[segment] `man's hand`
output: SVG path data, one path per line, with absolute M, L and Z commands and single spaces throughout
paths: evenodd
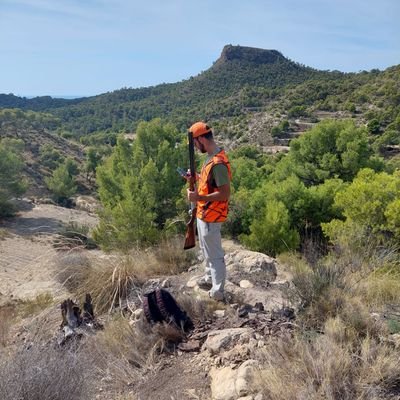
M 197 202 L 199 199 L 199 195 L 197 189 L 196 187 L 194 191 L 190 191 L 190 189 L 187 189 L 187 199 L 191 202 Z

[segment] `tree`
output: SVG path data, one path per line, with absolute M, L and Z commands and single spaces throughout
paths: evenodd
M 286 250 L 296 249 L 298 247 L 300 240 L 298 232 L 291 228 L 289 213 L 283 202 L 273 200 L 268 202 L 260 219 L 254 220 L 250 227 L 251 235 L 244 236 L 242 239 L 247 246 L 254 250 L 264 252 L 274 257 L 276 254 Z
M 274 176 L 275 180 L 282 180 L 291 174 L 295 174 L 308 186 L 323 183 L 326 179 L 339 178 L 345 181 L 351 181 L 360 169 L 374 165 L 374 168 L 383 168 L 384 162 L 373 158 L 373 152 L 368 141 L 368 135 L 365 127 L 357 127 L 352 120 L 340 121 L 327 120 L 320 123 L 308 132 L 291 142 L 291 150 L 288 156 L 283 159 L 278 164 Z
M 95 233 L 96 239 L 107 251 L 113 248 L 126 250 L 134 246 L 144 246 L 155 242 L 166 221 L 177 215 L 176 202 L 181 195 L 181 189 L 184 184 L 182 179 L 176 172 L 176 167 L 187 165 L 187 151 L 184 143 L 176 128 L 168 124 L 162 124 L 160 119 L 142 123 L 137 127 L 136 140 L 132 143 L 120 137 L 111 155 L 102 165 L 97 168 L 97 180 L 100 198 L 104 210 L 100 215 L 100 223 Z
M 0 142 L 0 217 L 12 215 L 15 210 L 10 201 L 14 196 L 19 196 L 24 193 L 26 186 L 24 181 L 21 177 L 23 166 L 22 156 L 21 155 L 23 147 L 23 141 L 12 139 L 2 139 Z
M 385 172 L 377 173 L 370 169 L 362 169 L 352 183 L 348 185 L 346 189 L 338 192 L 335 198 L 335 206 L 341 209 L 345 220 L 334 219 L 330 222 L 322 225 L 325 234 L 333 240 L 341 236 L 342 232 L 349 231 L 351 227 L 356 227 L 370 235 L 374 235 L 379 238 L 386 238 L 391 237 L 398 241 L 400 238 L 400 221 L 399 217 L 400 213 L 400 171 L 395 171 L 392 175 Z
M 96 149 L 95 147 L 89 147 L 86 154 L 86 161 L 85 165 L 86 179 L 90 180 L 89 179 L 90 176 L 95 176 L 96 172 L 96 169 L 99 164 L 101 160 L 102 156 Z
M 57 202 L 61 204 L 65 204 L 70 196 L 71 196 L 76 192 L 77 188 L 75 184 L 75 180 L 73 176 L 69 172 L 68 166 L 65 162 L 64 164 L 62 164 L 53 171 L 52 176 L 45 179 L 48 189 L 52 192 L 54 197 Z

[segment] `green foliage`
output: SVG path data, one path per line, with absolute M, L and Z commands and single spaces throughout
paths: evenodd
M 280 122 L 279 125 L 272 128 L 271 133 L 273 137 L 280 137 L 289 131 L 290 125 L 288 120 L 284 120 Z
M 380 123 L 378 119 L 375 118 L 370 121 L 369 121 L 367 125 L 367 130 L 368 128 L 369 133 L 374 134 L 375 134 L 379 133 L 380 129 Z
M 76 192 L 77 188 L 75 184 L 75 180 L 70 171 L 69 163 L 65 163 L 58 166 L 53 172 L 51 177 L 45 178 L 45 181 L 49 190 L 53 193 L 54 198 L 57 202 L 61 204 L 63 203 Z
M 303 117 L 307 117 L 308 115 L 307 109 L 306 106 L 302 105 L 292 106 L 288 111 L 288 117 L 292 118 Z
M 100 225 L 94 233 L 96 240 L 107 250 L 115 248 L 126 250 L 134 246 L 142 246 L 155 242 L 159 236 L 159 229 L 163 228 L 166 221 L 176 215 L 176 201 L 181 195 L 181 189 L 184 183 L 182 179 L 176 172 L 176 167 L 187 165 L 186 144 L 179 142 L 183 139 L 172 125 L 162 124 L 160 120 L 154 120 L 150 122 L 143 122 L 138 126 L 136 138 L 132 144 L 120 137 L 112 154 L 105 163 L 97 168 L 97 180 L 100 197 L 104 210 L 100 215 Z
M 15 139 L 2 139 L 0 142 L 0 217 L 8 216 L 13 214 L 14 209 L 10 202 L 11 198 L 15 196 L 19 196 L 24 193 L 26 186 L 21 176 L 23 168 L 23 163 L 21 155 L 23 147 L 23 142 Z
M 267 203 L 260 218 L 253 221 L 250 227 L 251 235 L 243 236 L 242 241 L 253 250 L 264 252 L 274 257 L 276 254 L 286 250 L 296 249 L 298 246 L 300 241 L 298 232 L 291 227 L 289 212 L 282 202 L 272 200 Z
M 102 154 L 94 147 L 89 147 L 86 152 L 85 172 L 87 177 L 90 175 L 95 176 L 97 166 L 98 166 L 102 158 Z
M 40 153 L 39 159 L 40 163 L 44 166 L 52 170 L 56 169 L 60 164 L 64 162 L 64 158 L 60 152 L 52 146 L 49 144 L 45 144 L 40 148 L 39 155 Z
M 331 240 L 335 240 L 341 236 L 343 232 L 348 232 L 355 228 L 383 239 L 393 238 L 398 241 L 400 238 L 400 171 L 389 174 L 385 172 L 377 173 L 370 169 L 362 169 L 352 183 L 344 191 L 339 191 L 335 197 L 335 206 L 341 208 L 345 219 L 344 221 L 334 219 L 330 222 L 322 225 L 325 233 Z
M 307 185 L 313 185 L 321 183 L 326 179 L 337 178 L 349 181 L 355 176 L 359 169 L 370 165 L 373 152 L 368 142 L 368 137 L 365 128 L 360 128 L 355 125 L 353 121 L 336 121 L 328 120 L 320 123 L 311 130 L 299 138 L 291 141 L 291 150 L 288 156 L 283 159 L 278 165 L 274 175 L 276 179 L 280 180 L 293 173 L 297 176 Z

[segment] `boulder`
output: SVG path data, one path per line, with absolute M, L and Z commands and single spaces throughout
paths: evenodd
M 254 398 L 251 394 L 253 390 L 254 375 L 258 369 L 259 365 L 256 360 L 246 360 L 237 370 L 230 367 L 226 367 L 218 369 L 214 366 L 210 371 L 212 400 L 232 400 L 245 399 L 249 400 Z
M 275 280 L 277 273 L 277 263 L 275 259 L 266 255 L 262 253 L 245 250 L 238 250 L 226 255 L 225 259 L 226 265 L 228 270 L 238 270 L 245 273 L 250 274 L 254 272 L 262 272 L 270 274 L 271 281 Z

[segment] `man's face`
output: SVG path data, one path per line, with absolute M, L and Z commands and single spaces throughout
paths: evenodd
M 201 153 L 205 153 L 207 152 L 204 145 L 201 140 L 205 140 L 200 138 L 202 137 L 200 136 L 201 137 L 194 138 L 194 143 L 196 147 Z

